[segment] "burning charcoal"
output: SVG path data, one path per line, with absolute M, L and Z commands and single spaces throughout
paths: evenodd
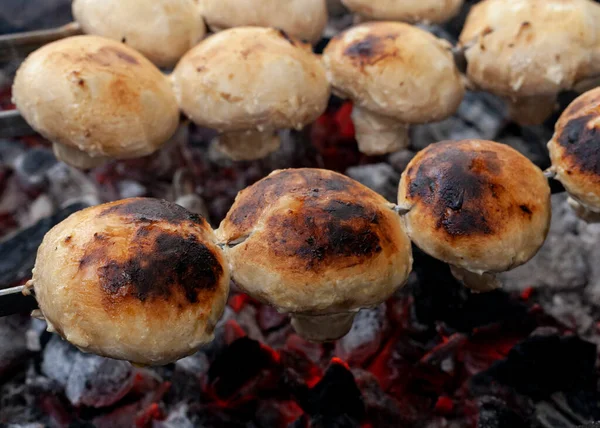
M 241 311 L 236 315 L 236 320 L 248 336 L 250 338 L 265 343 L 265 338 L 257 322 L 257 310 L 251 305 L 245 305 Z
M 528 428 L 532 426 L 526 419 L 514 411 L 510 406 L 498 399 L 493 397 L 485 397 L 480 401 L 478 418 L 476 428 Z
M 37 250 L 44 236 L 48 230 L 71 214 L 86 207 L 80 203 L 75 203 L 60 210 L 55 214 L 40 221 L 35 225 L 23 230 L 4 242 L 0 243 L 0 288 L 8 287 L 29 276 L 34 265 Z
M 56 335 L 53 335 L 50 340 L 44 348 L 41 369 L 42 373 L 49 378 L 57 382 L 64 387 L 67 385 L 75 360 L 78 350 L 67 342 Z
M 37 402 L 39 398 L 34 395 L 34 391 L 25 383 L 25 379 L 20 375 L 10 380 L 0 383 L 0 426 L 6 426 L 2 423 L 15 424 L 27 424 L 33 422 L 41 422 L 46 419 Z
M 357 384 L 361 392 L 366 408 L 368 419 L 374 427 L 383 428 L 391 428 L 410 424 L 410 413 L 403 410 L 395 399 L 383 391 L 376 377 L 369 372 L 358 369 L 353 369 Z
M 87 175 L 80 171 L 63 163 L 58 163 L 48 170 L 48 179 L 50 183 L 50 195 L 55 201 L 57 205 L 63 206 L 75 202 L 83 202 L 91 206 L 99 204 L 100 200 L 97 186 L 90 179 Z
M 29 317 L 17 315 L 0 318 L 0 377 L 10 369 L 15 366 L 24 363 L 24 359 L 29 353 L 27 346 L 26 333 L 30 325 L 31 321 Z
M 346 174 L 385 197 L 389 201 L 395 201 L 397 197 L 397 193 L 398 183 L 400 179 L 400 174 L 395 171 L 388 163 L 379 163 L 377 164 L 362 165 L 348 168 Z
M 208 372 L 208 380 L 210 385 L 216 396 L 222 399 L 226 399 L 230 398 L 245 384 L 257 376 L 263 370 L 273 366 L 275 362 L 272 354 L 269 349 L 257 341 L 244 337 L 235 341 L 220 354 L 212 363 Z M 232 371 L 232 367 L 237 368 Z
M 401 173 L 405 170 L 408 164 L 416 154 L 416 153 L 410 150 L 406 149 L 393 153 L 388 157 L 388 161 L 395 170 L 396 172 Z
M 46 331 L 47 325 L 44 321 L 35 318 L 31 318 L 31 322 L 29 328 L 26 333 L 27 346 L 28 350 L 38 352 L 42 350 L 41 338 L 45 331 Z
M 261 305 L 258 311 L 258 323 L 261 329 L 264 331 L 275 329 L 281 326 L 287 322 L 289 318 L 286 315 L 279 312 L 271 306 L 267 305 Z
M 132 180 L 120 180 L 117 185 L 120 198 L 128 198 L 139 197 L 143 196 L 147 194 L 147 190 L 145 186 L 136 181 Z
M 589 270 L 594 268 L 592 263 L 589 268 L 586 257 L 588 253 L 581 248 L 586 246 L 577 228 L 579 222 L 566 203 L 566 194 L 552 195 L 552 217 L 550 230 L 544 244 L 536 255 L 527 263 L 511 271 L 502 274 L 501 278 L 506 289 L 520 291 L 527 287 L 548 288 L 559 290 L 578 288 L 588 283 Z
M 169 412 L 167 418 L 162 421 L 153 421 L 152 428 L 193 428 L 198 426 L 187 416 L 188 408 L 185 404 L 183 404 L 176 407 Z
M 595 388 L 595 379 L 594 370 L 596 358 L 596 346 L 575 336 L 560 337 L 555 335 L 533 335 L 510 350 L 506 359 L 495 362 L 489 369 L 474 376 L 471 380 L 472 386 L 476 391 L 494 383 L 511 386 L 520 392 L 534 398 L 544 398 L 557 391 L 566 391 L 576 389 L 582 389 Z
M 0 165 L 15 167 L 14 166 L 18 158 L 22 158 L 27 149 L 25 145 L 17 141 L 12 140 L 0 139 Z
M 133 386 L 133 368 L 128 362 L 109 359 L 90 354 L 77 353 L 66 386 L 66 396 L 75 405 L 83 405 L 95 407 L 103 407 L 111 405 L 121 399 Z
M 300 351 L 304 355 L 311 361 L 315 363 L 319 362 L 323 355 L 323 348 L 321 344 L 310 341 L 303 338 L 296 334 L 291 334 L 287 339 L 285 346 L 285 348 L 289 350 Z
M 297 393 L 297 401 L 306 413 L 311 417 L 312 427 L 358 427 L 365 417 L 366 413 L 362 395 L 357 385 L 354 377 L 345 363 L 335 357 L 321 380 L 312 388 Z
M 376 353 L 382 344 L 387 326 L 386 308 L 386 304 L 382 304 L 377 307 L 372 309 L 364 309 L 359 312 L 355 318 L 353 325 L 349 333 L 337 341 L 335 351 L 336 355 L 353 365 L 361 365 Z
M 50 168 L 54 166 L 58 162 L 51 150 L 44 147 L 35 147 L 26 152 L 15 161 L 15 169 L 20 180 L 26 187 L 36 188 L 41 186 L 46 179 L 47 174 Z

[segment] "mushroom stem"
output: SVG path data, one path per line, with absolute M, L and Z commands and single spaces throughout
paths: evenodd
M 58 143 L 53 143 L 53 150 L 56 158 L 76 168 L 83 169 L 90 169 L 98 166 L 108 161 L 110 158 L 102 156 L 92 156 L 85 152 L 74 147 L 65 145 Z
M 393 119 L 356 106 L 354 106 L 352 113 L 352 119 L 355 127 L 356 137 L 360 151 L 368 155 L 380 155 L 397 151 L 408 147 L 409 143 L 408 125 Z
M 338 339 L 347 334 L 350 330 L 355 316 L 357 312 L 345 312 L 332 314 L 316 315 L 291 314 L 291 323 L 294 329 L 299 335 L 308 340 L 319 342 L 331 341 Z
M 249 131 L 227 132 L 222 134 L 217 137 L 217 145 L 220 151 L 235 161 L 254 160 L 262 158 L 275 151 L 280 147 L 280 139 L 278 135 L 272 131 L 265 131 L 247 130 Z
M 507 100 L 509 115 L 514 121 L 521 125 L 538 125 L 542 123 L 553 113 L 556 108 L 556 95 L 544 95 L 542 96 L 521 97 Z
M 476 292 L 487 292 L 501 287 L 501 284 L 494 274 L 488 273 L 479 274 L 453 265 L 450 265 L 452 275 L 467 287 Z
M 584 204 L 578 201 L 572 197 L 568 197 L 567 201 L 569 205 L 574 211 L 577 216 L 583 220 L 588 223 L 600 223 L 600 212 L 593 210 L 589 208 Z

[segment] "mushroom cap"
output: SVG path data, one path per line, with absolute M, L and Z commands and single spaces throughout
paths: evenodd
M 206 29 L 195 0 L 154 0 L 150 3 L 146 0 L 74 0 L 72 4 L 72 11 L 75 18 L 86 33 L 109 38 L 125 43 L 140 52 L 153 62 L 159 66 L 173 66 L 183 54 L 204 37 Z
M 173 87 L 181 108 L 195 123 L 222 131 L 265 130 L 295 127 L 299 128 L 315 119 L 325 110 L 329 97 L 329 87 L 324 70 L 317 57 L 306 46 L 278 30 L 258 27 L 238 27 L 221 32 L 209 37 L 186 54 L 172 73 Z
M 414 23 L 424 21 L 434 23 L 441 23 L 448 20 L 457 14 L 463 4 L 463 0 L 404 0 L 400 1 L 396 0 L 341 0 L 350 10 L 363 16 L 368 19 L 399 21 Z
M 398 215 L 384 198 L 361 184 L 341 174 L 319 169 L 290 169 L 275 171 L 265 178 L 239 193 L 233 205 L 217 232 L 220 241 L 226 244 L 225 251 L 229 261 L 235 283 L 252 296 L 275 307 L 282 312 L 321 314 L 351 311 L 380 303 L 405 283 L 412 266 L 411 245 Z
M 194 353 L 200 345 L 212 340 L 214 328 L 224 309 L 229 288 L 229 271 L 222 252 L 216 244 L 213 231 L 204 219 L 175 204 L 150 198 L 132 198 L 92 207 L 75 213 L 49 231 L 38 250 L 33 276 L 35 294 L 41 310 L 49 325 L 64 338 L 84 351 L 143 364 L 164 364 Z
M 450 44 L 421 29 L 404 23 L 386 22 L 377 22 L 357 26 L 343 32 L 331 40 L 324 51 L 323 60 L 329 80 L 335 92 L 352 99 L 356 105 L 384 116 L 397 118 L 400 122 L 411 123 L 423 123 L 440 120 L 454 113 L 460 104 L 464 95 L 464 87 L 459 73 L 455 65 Z
M 480 88 L 505 97 L 532 96 L 557 93 L 561 90 L 570 88 L 577 82 L 600 72 L 598 53 L 600 45 L 596 23 L 600 20 L 600 6 L 588 0 L 485 0 L 472 7 L 460 37 L 460 43 L 468 48 L 465 54 L 468 62 L 467 75 L 472 82 Z
M 314 43 L 320 39 L 327 22 L 327 9 L 325 0 L 287 0 L 283 2 L 279 0 L 200 0 L 199 5 L 200 11 L 210 28 L 221 30 L 234 27 L 251 26 L 279 28 L 294 37 Z
M 484 140 L 465 140 L 453 142 L 442 142 L 431 145 L 417 154 L 402 175 L 398 193 L 399 206 L 411 210 L 404 216 L 409 235 L 414 243 L 425 252 L 436 258 L 455 266 L 477 273 L 506 271 L 524 263 L 534 256 L 545 240 L 549 227 L 551 214 L 549 185 L 541 170 L 520 153 L 506 145 Z
M 557 122 L 554 135 L 548 145 L 553 166 L 556 173 L 556 177 L 573 197 L 594 211 L 600 212 L 600 88 L 596 88 L 581 95 L 566 108 Z
M 13 85 L 13 99 L 19 111 L 32 128 L 53 142 L 77 148 L 94 156 L 104 156 L 116 158 L 129 158 L 147 155 L 155 151 L 174 134 L 179 122 L 178 107 L 167 78 L 150 62 L 138 52 L 118 42 L 94 36 L 78 36 L 60 40 L 44 46 L 31 54 L 19 67 Z

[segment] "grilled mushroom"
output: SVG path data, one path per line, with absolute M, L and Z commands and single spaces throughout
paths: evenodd
M 499 286 L 494 274 L 512 269 L 530 260 L 542 245 L 548 232 L 551 214 L 549 185 L 541 170 L 522 155 L 510 147 L 490 141 L 476 140 L 465 140 L 456 142 L 442 142 L 431 145 L 419 153 L 409 164 L 402 176 L 399 188 L 399 207 L 407 212 L 404 217 L 409 235 L 414 243 L 425 252 L 451 265 L 453 274 L 467 286 L 478 291 L 488 291 Z
M 276 27 L 299 39 L 315 43 L 319 40 L 327 22 L 327 9 L 325 0 L 287 0 L 283 2 L 279 0 L 200 0 L 199 6 L 201 12 L 210 28 L 214 31 L 220 31 L 228 28 L 246 26 Z
M 600 39 L 596 24 L 600 19 L 600 5 L 588 0 L 485 0 L 472 7 L 460 37 L 460 42 L 468 62 L 467 77 L 478 88 L 494 93 L 507 101 L 512 119 L 522 124 L 540 124 L 555 110 L 557 93 L 562 90 L 571 89 L 579 82 L 600 74 Z
M 166 67 L 173 66 L 183 54 L 205 36 L 205 26 L 195 0 L 154 0 L 150 3 L 144 0 L 74 0 L 72 4 L 73 15 L 85 33 L 104 37 L 123 42 L 140 52 L 157 65 Z
M 82 350 L 104 356 L 149 365 L 165 364 L 194 353 L 200 346 L 212 340 L 214 326 L 224 310 L 229 288 L 229 271 L 212 230 L 205 220 L 174 204 L 149 198 L 133 198 L 93 207 L 75 213 L 49 231 L 39 247 L 32 280 L 28 286 L 33 288 L 42 313 L 48 324 L 48 331 L 54 331 Z
M 174 134 L 179 122 L 178 107 L 167 78 L 150 62 L 138 52 L 118 42 L 94 36 L 75 36 L 49 44 L 32 53 L 19 67 L 13 85 L 13 99 L 19 111 L 32 128 L 52 142 L 56 156 L 65 162 L 80 168 L 91 168 L 111 158 L 123 159 L 144 156 L 153 153 Z
M 356 136 L 360 151 L 371 155 L 388 153 L 407 147 L 409 143 L 408 129 L 410 124 L 438 121 L 451 115 L 456 111 L 464 95 L 464 89 L 459 72 L 456 68 L 449 44 L 425 31 L 407 24 L 388 22 L 379 22 L 356 26 L 342 33 L 332 40 L 324 51 L 323 60 L 329 80 L 335 93 L 355 101 L 352 116 L 356 130 Z
M 285 128 L 300 129 L 317 118 L 326 108 L 329 96 L 329 87 L 322 65 L 308 47 L 279 30 L 255 27 L 240 27 L 227 30 L 209 37 L 185 55 L 175 69 L 173 75 L 173 86 L 181 108 L 196 124 L 221 131 L 218 140 L 219 148 L 234 160 L 248 160 L 261 158 L 278 148 L 280 143 L 276 131 Z
M 342 0 L 343 3 L 352 11 L 358 14 L 365 19 L 372 20 L 384 20 L 399 21 L 413 23 L 421 22 L 438 23 L 443 23 L 456 15 L 462 6 L 463 0 L 404 0 L 400 1 L 396 0 Z
M 276 170 L 266 178 L 239 193 L 235 202 L 217 232 L 219 240 L 223 242 L 235 283 L 253 297 L 273 306 L 282 312 L 291 314 L 293 328 L 306 339 L 321 341 L 336 339 L 348 333 L 357 310 L 379 304 L 405 283 L 412 266 L 411 246 L 400 219 L 393 206 L 381 196 L 352 179 L 330 171 L 316 169 Z
M 555 178 L 562 183 L 570 195 L 569 202 L 579 216 L 590 222 L 600 222 L 600 138 L 597 134 L 600 130 L 600 87 L 589 91 L 580 96 L 567 107 L 557 122 L 554 136 L 548 144 L 552 165 L 551 171 L 555 174 Z

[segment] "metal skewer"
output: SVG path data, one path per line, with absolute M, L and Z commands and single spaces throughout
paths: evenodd
M 71 36 L 79 35 L 83 33 L 78 23 L 73 22 L 60 27 L 48 30 L 42 30 L 10 34 L 0 36 L 0 62 L 5 62 L 10 61 L 16 58 L 23 58 L 38 48 L 48 43 Z
M 21 313 L 28 313 L 39 307 L 36 300 L 33 295 L 24 295 L 25 286 L 18 286 L 11 288 L 0 290 L 0 317 Z

